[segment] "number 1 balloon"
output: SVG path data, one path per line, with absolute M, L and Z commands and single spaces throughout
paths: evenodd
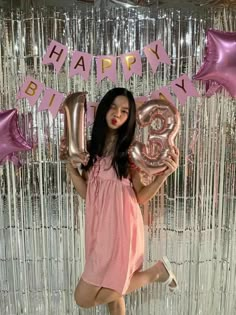
M 206 53 L 203 64 L 197 74 L 193 78 L 197 80 L 209 81 L 210 84 L 209 89 L 212 89 L 214 83 L 214 89 L 218 91 L 216 84 L 218 84 L 218 87 L 222 86 L 226 88 L 232 97 L 236 98 L 236 32 L 226 32 L 210 29 L 207 33 L 207 42 Z
M 86 132 L 86 92 L 77 92 L 69 95 L 65 100 L 63 106 L 64 111 L 65 115 L 65 135 L 67 144 L 68 152 L 69 157 L 74 161 L 79 163 L 86 164 L 88 161 L 89 155 L 87 151 L 87 146 L 86 141 L 87 143 Z
M 147 143 L 145 144 L 139 141 L 135 141 L 131 146 L 129 150 L 129 154 L 132 162 L 136 165 L 136 167 L 145 173 L 150 176 L 159 174 L 167 169 L 166 165 L 163 162 L 163 158 L 166 158 L 173 149 L 174 144 L 174 140 L 178 132 L 180 125 L 180 116 L 176 107 L 167 101 L 162 99 L 157 99 L 148 101 L 139 107 L 137 114 L 137 121 L 141 128 L 149 126 L 149 133 Z M 156 129 L 152 128 L 151 125 L 154 120 L 160 127 Z

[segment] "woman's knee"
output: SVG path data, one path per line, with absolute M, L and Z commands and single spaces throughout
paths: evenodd
M 125 305 L 124 298 L 122 297 L 116 300 L 109 303 L 108 304 L 108 308 L 110 312 L 110 313 L 114 313 L 119 311 L 120 312 L 125 311 Z
M 90 285 L 86 283 L 81 279 L 78 284 L 75 290 L 74 295 L 75 300 L 76 304 L 83 308 L 89 308 L 95 306 L 95 299 L 96 293 L 97 291 L 95 287 Z
M 87 298 L 82 294 L 79 293 L 78 290 L 75 290 L 74 296 L 76 304 L 82 308 L 90 308 L 94 306 L 95 306 L 95 301 L 90 300 L 92 299 Z

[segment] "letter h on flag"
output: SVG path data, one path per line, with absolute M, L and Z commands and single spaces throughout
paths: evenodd
M 59 73 L 62 66 L 67 56 L 68 48 L 64 45 L 54 40 L 53 39 L 47 49 L 47 51 L 43 59 L 42 63 L 46 65 L 52 63 L 54 66 L 57 74 Z

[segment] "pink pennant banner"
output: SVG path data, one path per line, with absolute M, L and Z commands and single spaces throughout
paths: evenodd
M 141 57 L 139 51 L 135 51 L 125 54 L 121 55 L 120 57 L 123 68 L 124 76 L 126 81 L 128 81 L 133 74 L 138 74 L 136 75 L 142 76 L 142 66 Z
M 102 81 L 101 80 L 107 77 L 108 78 L 115 83 L 116 83 L 117 80 L 116 75 L 116 57 L 114 56 L 98 56 L 96 57 L 97 69 L 97 81 L 98 83 Z
M 93 102 L 88 102 L 87 105 L 87 122 L 88 126 L 92 125 L 94 121 L 95 117 L 98 104 L 99 103 Z
M 163 87 L 159 89 L 154 91 L 151 95 L 151 99 L 165 99 L 170 102 L 170 103 L 175 104 L 175 103 L 167 87 Z
M 18 168 L 19 168 L 23 165 L 22 164 L 19 158 L 15 153 L 12 153 L 8 155 L 0 162 L 0 165 L 4 165 L 3 164 L 7 162 L 5 161 L 10 161 Z
M 68 50 L 67 46 L 64 45 L 54 40 L 53 39 L 47 49 L 47 51 L 43 58 L 42 63 L 46 65 L 51 63 L 53 64 L 57 74 L 59 73 L 62 66 L 67 56 Z
M 199 134 L 199 130 L 197 129 L 195 130 L 189 145 L 189 149 L 192 155 L 193 153 L 194 155 L 195 151 L 196 143 L 198 139 Z
M 161 41 L 159 40 L 157 40 L 144 47 L 144 52 L 151 67 L 153 72 L 155 73 L 160 62 L 161 63 L 171 64 L 170 58 L 169 57 L 166 52 Z
M 51 113 L 54 119 L 56 117 L 60 107 L 63 101 L 64 97 L 64 95 L 53 89 L 49 88 L 47 88 L 45 92 L 44 96 L 39 106 L 38 111 L 42 111 L 48 109 Z
M 91 54 L 78 51 L 75 51 L 72 56 L 71 64 L 70 65 L 69 76 L 72 77 L 77 74 L 81 75 L 83 79 L 87 81 L 88 80 L 91 67 L 91 64 L 93 56 Z
M 222 85 L 221 85 L 214 81 L 209 81 L 211 80 L 207 81 L 206 88 L 207 86 L 207 90 L 205 95 L 207 96 L 205 97 L 210 97 L 212 96 L 222 89 Z
M 148 98 L 145 96 L 138 96 L 140 97 L 136 97 L 135 100 L 136 107 L 138 108 L 143 104 L 148 101 Z
M 32 106 L 35 104 L 39 97 L 41 93 L 44 89 L 45 88 L 44 84 L 37 80 L 29 76 L 28 76 L 18 92 L 16 96 L 17 101 L 19 99 L 25 98 L 30 102 L 28 103 Z
M 188 96 L 193 96 L 198 97 L 199 95 L 199 93 L 198 92 L 189 78 L 185 73 L 184 75 L 183 75 L 177 79 L 171 82 L 171 84 L 170 84 L 174 92 L 178 98 L 180 103 L 183 105 L 184 105 L 186 101 Z

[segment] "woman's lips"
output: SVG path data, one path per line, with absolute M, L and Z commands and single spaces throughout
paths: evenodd
M 115 125 L 117 124 L 117 120 L 113 118 L 111 121 L 112 124 Z

